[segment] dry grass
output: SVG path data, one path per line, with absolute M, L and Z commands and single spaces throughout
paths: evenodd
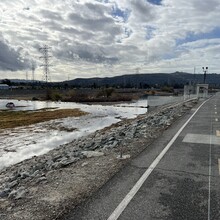
M 51 120 L 56 119 L 70 117 L 77 117 L 88 114 L 78 109 L 57 109 L 59 110 L 49 111 L 46 110 L 34 112 L 28 111 L 0 111 L 0 129 L 11 128 L 13 128 L 21 126 L 25 126 L 37 123 Z

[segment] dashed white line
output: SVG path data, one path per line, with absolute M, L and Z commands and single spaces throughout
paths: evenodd
M 125 209 L 130 202 L 139 190 L 143 184 L 149 176 L 154 169 L 158 164 L 163 157 L 170 148 L 179 135 L 183 130 L 186 126 L 191 120 L 198 111 L 208 100 L 204 101 L 193 114 L 185 123 L 179 130 L 167 145 L 157 157 L 150 166 L 141 177 L 133 187 L 130 191 L 116 208 L 113 212 L 109 217 L 108 220 L 117 220 L 121 214 Z
M 218 122 L 218 118 L 215 118 L 215 121 Z
M 212 135 L 211 135 L 213 131 L 213 127 L 212 114 L 211 115 L 211 120 L 210 135 L 210 139 L 209 154 L 209 184 L 208 193 L 209 191 L 208 198 L 208 220 L 210 220 L 211 216 L 210 218 L 211 214 L 211 179 L 212 165 L 211 167 L 212 163 L 212 156 L 211 158 L 212 150 Z
M 219 176 L 220 174 L 220 159 L 218 159 L 218 163 L 219 171 Z
M 211 134 L 210 136 L 210 143 L 209 158 L 209 187 L 208 192 L 209 190 L 208 201 L 208 220 L 210 220 L 210 216 L 211 210 L 210 212 L 211 206 Z

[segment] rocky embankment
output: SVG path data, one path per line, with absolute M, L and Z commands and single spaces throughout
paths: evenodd
M 0 219 L 4 220 L 15 219 L 30 219 L 34 220 L 47 219 L 62 219 L 62 215 L 67 212 L 69 207 L 73 207 L 84 200 L 98 189 L 129 160 L 118 160 L 117 158 L 120 153 L 133 157 L 145 148 L 177 119 L 190 110 L 196 103 L 196 100 L 162 107 L 131 120 L 124 120 L 107 128 L 76 140 L 53 150 L 42 156 L 34 157 L 0 171 Z

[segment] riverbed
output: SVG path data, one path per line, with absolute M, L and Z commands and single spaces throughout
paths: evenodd
M 53 102 L 31 101 L 0 99 L 0 109 L 8 109 L 4 106 L 9 102 L 13 102 L 16 107 L 11 111 L 26 110 L 33 111 L 45 108 L 54 109 L 60 108 L 61 109 L 67 109 L 78 108 L 90 114 L 80 117 L 72 117 L 53 120 L 28 126 L 2 130 L 0 134 L 0 169 L 22 161 L 29 158 L 47 153 L 50 150 L 70 142 L 83 136 L 86 136 L 98 130 L 102 129 L 118 122 L 124 119 L 131 119 L 136 117 L 139 115 L 147 113 L 148 109 L 147 106 L 158 106 L 171 103 L 183 101 L 183 96 L 176 97 L 170 96 L 151 96 L 147 99 L 143 99 L 128 103 L 109 105 L 90 105 L 68 102 Z

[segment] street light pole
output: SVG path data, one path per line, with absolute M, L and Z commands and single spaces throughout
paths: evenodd
M 203 81 L 204 85 L 206 81 L 206 74 L 208 71 L 208 67 L 202 67 L 204 73 L 204 77 Z

